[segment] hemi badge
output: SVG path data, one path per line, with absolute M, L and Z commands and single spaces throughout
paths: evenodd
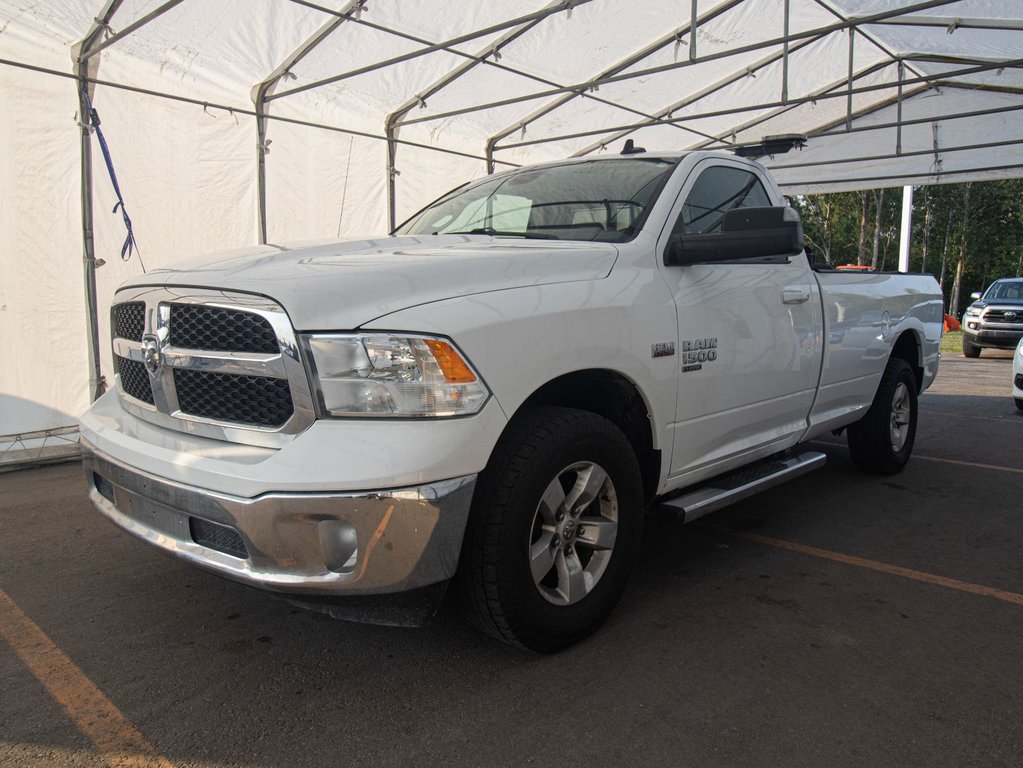
M 671 356 L 675 354 L 675 342 L 663 342 L 661 343 L 656 343 L 652 345 L 652 358 Z

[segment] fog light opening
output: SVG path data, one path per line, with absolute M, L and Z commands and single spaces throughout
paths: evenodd
M 336 573 L 344 573 L 349 572 L 355 568 L 358 562 L 358 537 L 355 527 L 346 521 L 338 520 L 324 520 L 319 523 L 318 531 L 324 563 L 327 569 Z
M 96 489 L 102 496 L 113 504 L 115 501 L 115 493 L 113 484 L 108 480 L 97 473 L 93 472 L 93 482 Z

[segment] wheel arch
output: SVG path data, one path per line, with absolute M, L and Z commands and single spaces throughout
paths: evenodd
M 912 329 L 907 329 L 901 333 L 893 346 L 890 358 L 898 358 L 906 361 L 912 367 L 917 386 L 917 393 L 922 392 L 924 380 L 924 372 L 923 349 L 921 341 L 916 331 Z
M 525 408 L 536 406 L 559 406 L 587 411 L 603 417 L 615 424 L 625 435 L 632 446 L 640 466 L 643 482 L 645 503 L 649 503 L 656 494 L 661 474 L 661 452 L 655 445 L 650 405 L 635 382 L 621 373 L 608 369 L 584 369 L 563 374 L 545 383 L 526 398 L 511 419 Z

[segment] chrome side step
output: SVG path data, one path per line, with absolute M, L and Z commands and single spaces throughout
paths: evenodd
M 772 458 L 711 479 L 704 484 L 681 495 L 660 502 L 657 506 L 683 512 L 685 523 L 697 518 L 823 466 L 826 460 L 826 454 L 817 452 L 807 452 L 799 455 L 783 459 Z

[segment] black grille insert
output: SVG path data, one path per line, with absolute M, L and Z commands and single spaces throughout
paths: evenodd
M 141 302 L 130 302 L 116 305 L 113 309 L 114 336 L 135 341 L 141 341 L 144 335 L 145 319 L 145 304 Z
M 174 380 L 180 409 L 183 413 L 210 419 L 266 427 L 280 427 L 292 416 L 293 408 L 289 385 L 286 380 L 267 377 L 224 374 L 184 369 L 174 369 Z
M 172 304 L 170 308 L 170 344 L 175 347 L 196 350 L 277 354 L 279 350 L 276 334 L 268 320 L 260 316 L 245 312 L 209 306 L 182 304 Z
M 1023 323 L 1023 306 L 1018 309 L 989 309 L 983 318 L 990 322 Z
M 200 518 L 189 517 L 189 529 L 192 540 L 198 544 L 238 558 L 244 559 L 248 557 L 247 549 L 241 537 L 237 531 L 229 526 L 211 522 Z
M 117 356 L 117 366 L 123 391 L 136 399 L 151 405 L 155 405 L 149 374 L 142 363 Z

